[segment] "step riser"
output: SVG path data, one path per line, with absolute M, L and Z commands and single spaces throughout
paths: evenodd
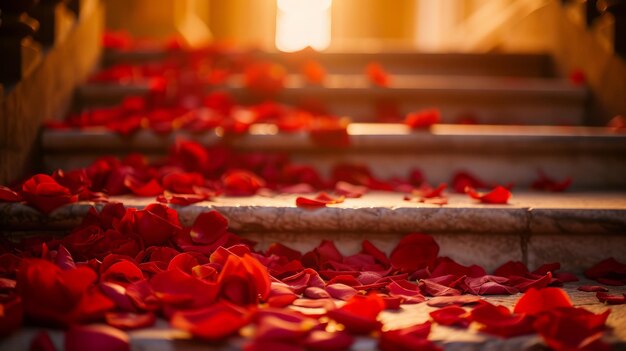
M 547 77 L 554 74 L 553 62 L 548 55 L 538 54 L 473 54 L 396 52 L 392 50 L 367 53 L 334 53 L 330 52 L 320 53 L 313 52 L 307 57 L 315 60 L 323 66 L 328 73 L 347 74 L 363 74 L 366 65 L 372 62 L 378 62 L 388 71 L 395 74 L 401 74 L 406 73 L 417 74 L 459 75 L 486 76 L 533 77 Z M 140 64 L 145 62 L 162 61 L 167 57 L 174 55 L 161 51 L 134 51 L 125 52 L 105 51 L 103 61 L 106 66 L 121 63 L 135 63 Z M 298 73 L 300 69 L 298 62 L 305 56 L 298 53 L 276 53 L 260 52 L 253 56 L 260 60 L 268 60 L 282 64 L 291 72 Z
M 367 164 L 374 175 L 382 179 L 394 177 L 405 178 L 413 168 L 421 169 L 427 181 L 434 185 L 444 182 L 450 182 L 455 171 L 466 170 L 489 182 L 505 184 L 515 183 L 514 191 L 528 189 L 537 177 L 537 170 L 541 170 L 558 181 L 568 177 L 574 179 L 570 189 L 626 189 L 626 162 L 623 156 L 611 154 L 591 154 L 587 153 L 570 155 L 560 154 L 549 154 L 547 149 L 545 154 L 495 154 L 485 151 L 481 154 L 448 153 L 408 154 L 391 151 L 387 153 L 365 153 L 345 152 L 323 153 L 292 153 L 291 158 L 294 163 L 311 165 L 320 171 L 321 176 L 328 178 L 334 165 L 345 163 Z M 73 169 L 87 166 L 99 157 L 113 154 L 121 157 L 131 152 L 131 149 L 123 151 L 102 150 L 102 152 L 89 152 L 81 149 L 71 153 L 48 151 L 44 157 L 45 171 L 50 173 L 58 169 Z M 145 153 L 150 159 L 157 159 L 165 156 L 165 151 L 156 154 L 151 150 L 132 149 L 132 151 Z
M 597 234 L 505 234 L 435 233 L 431 234 L 440 247 L 440 256 L 447 256 L 464 265 L 476 264 L 491 272 L 509 260 L 524 262 L 531 270 L 545 263 L 560 262 L 561 270 L 580 274 L 598 262 L 609 257 L 613 257 L 622 262 L 626 260 L 626 254 L 623 249 L 626 245 L 626 232 L 617 235 Z M 303 253 L 313 250 L 324 240 L 332 240 L 343 255 L 347 256 L 360 252 L 363 239 L 368 240 L 388 255 L 406 233 L 395 233 L 339 232 L 318 233 L 302 232 L 237 232 L 243 237 L 256 242 L 255 250 L 265 251 L 272 243 L 280 243 Z M 16 241 L 30 237 L 61 238 L 69 232 L 64 230 L 61 231 L 14 231 L 0 232 L 7 240 Z
M 511 92 L 455 91 L 437 91 L 433 90 L 405 91 L 378 89 L 335 89 L 331 91 L 302 89 L 287 89 L 276 97 L 276 101 L 290 105 L 297 105 L 304 99 L 310 99 L 312 96 L 328 109 L 329 114 L 348 117 L 357 122 L 373 122 L 380 118 L 377 114 L 377 104 L 394 105 L 401 119 L 409 112 L 435 107 L 441 111 L 442 123 L 455 123 L 462 117 L 472 116 L 478 123 L 485 124 L 556 125 L 582 125 L 585 117 L 585 94 L 560 94 L 556 92 L 543 92 L 539 91 L 526 93 Z M 76 110 L 97 106 L 107 106 L 119 104 L 128 95 L 144 95 L 148 93 L 147 89 L 140 86 L 129 86 L 125 87 L 93 85 L 81 87 L 77 92 Z M 259 99 L 251 97 L 245 89 L 236 89 L 231 91 L 236 100 L 245 104 L 259 103 Z

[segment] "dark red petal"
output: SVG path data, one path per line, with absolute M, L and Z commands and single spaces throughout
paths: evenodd
M 391 253 L 390 258 L 391 266 L 404 272 L 412 272 L 418 269 L 432 266 L 434 263 L 439 251 L 439 247 L 432 237 L 425 234 L 415 233 L 411 233 L 402 238 L 398 244 Z
M 357 334 L 364 334 L 378 330 L 382 327 L 382 323 L 377 320 L 377 316 L 385 307 L 384 301 L 378 296 L 374 294 L 365 297 L 357 295 L 350 299 L 344 306 L 339 309 L 328 311 L 328 316 L 338 322 L 344 325 L 347 331 Z
M 335 184 L 335 193 L 341 196 L 348 198 L 359 198 L 369 191 L 368 187 L 357 185 L 352 184 L 342 181 L 340 181 Z
M 354 341 L 354 338 L 347 333 L 343 332 L 333 332 L 335 333 L 319 330 L 313 330 L 304 341 L 303 345 L 305 346 L 307 350 L 318 351 L 337 351 L 346 350 L 350 348 Z
M 423 279 L 419 281 L 419 287 L 422 292 L 431 296 L 456 296 L 461 295 L 461 291 L 457 289 L 446 286 L 435 282 L 429 279 Z
M 476 303 L 482 299 L 478 296 L 472 295 L 460 295 L 458 296 L 437 296 L 432 298 L 427 301 L 427 305 L 434 307 L 443 307 L 455 305 L 459 306 Z
M 571 307 L 572 303 L 566 292 L 561 289 L 548 287 L 543 289 L 538 290 L 534 288 L 529 289 L 517 302 L 514 309 L 514 313 L 523 313 L 531 315 L 534 315 L 560 307 Z
M 74 325 L 65 333 L 65 351 L 82 351 L 87 349 L 94 351 L 130 351 L 129 336 L 121 330 L 115 328 L 103 325 Z
M 464 309 L 457 306 L 447 306 L 434 311 L 429 313 L 429 314 L 433 321 L 441 325 L 448 326 L 457 326 L 465 328 L 469 326 L 470 322 L 466 316 L 469 313 Z
M 4 298 L 0 303 L 0 337 L 6 336 L 13 332 L 18 330 L 22 325 L 24 314 L 21 297 L 13 294 L 13 298 L 9 297 L 7 302 Z
M 152 179 L 146 183 L 142 183 L 131 177 L 125 177 L 124 185 L 130 189 L 135 195 L 147 197 L 152 196 L 156 196 L 162 193 L 164 189 L 163 189 L 158 181 L 154 179 Z
M 29 351 L 57 351 L 57 350 L 49 335 L 47 331 L 40 331 L 33 339 L 30 344 Z
M 119 329 L 127 330 L 145 328 L 149 327 L 154 325 L 156 321 L 156 316 L 150 312 L 142 314 L 135 313 L 129 312 L 110 312 L 105 314 L 105 319 L 108 325 L 112 326 Z
M 17 202 L 22 201 L 22 197 L 16 192 L 7 187 L 3 186 L 0 186 L 0 202 Z
M 249 313 L 244 309 L 227 302 L 221 302 L 205 308 L 194 310 L 175 312 L 170 321 L 173 327 L 190 332 L 195 337 L 209 341 L 220 341 L 232 335 L 237 334 L 240 329 L 249 323 L 250 319 Z
M 429 127 L 435 124 L 440 123 L 441 119 L 441 114 L 438 108 L 430 108 L 418 111 L 407 114 L 404 123 L 413 129 L 424 129 Z
M 304 292 L 303 295 L 304 297 L 312 299 L 324 299 L 329 298 L 331 297 L 329 293 L 325 290 L 321 288 L 317 287 L 307 287 Z
M 466 193 L 471 197 L 478 200 L 483 203 L 490 204 L 507 204 L 511 196 L 511 192 L 507 189 L 501 186 L 497 186 L 489 192 L 484 194 L 477 193 L 474 189 L 470 188 L 466 188 Z
M 201 244 L 211 244 L 215 242 L 227 232 L 228 228 L 228 220 L 217 211 L 212 211 L 208 212 L 204 212 L 199 215 L 194 222 L 191 229 L 190 235 L 193 242 Z
M 523 277 L 527 275 L 529 271 L 525 264 L 519 261 L 509 261 L 499 267 L 494 271 L 494 275 L 499 276 L 505 277 L 516 276 Z M 544 273 L 539 275 L 546 275 Z M 540 273 L 535 273 L 538 274 Z
M 390 76 L 379 63 L 375 62 L 369 62 L 366 67 L 366 75 L 371 83 L 377 86 L 382 87 L 388 87 L 390 83 Z
M 505 306 L 496 306 L 482 300 L 471 312 L 470 319 L 481 324 L 481 330 L 485 332 L 503 337 L 510 337 L 532 333 L 534 317 L 524 314 L 513 315 Z
M 607 292 L 610 290 L 607 288 L 602 286 L 592 285 L 584 285 L 579 287 L 576 289 L 580 291 L 591 292 Z
M 615 305 L 626 304 L 626 294 L 618 295 L 612 295 L 605 292 L 598 292 L 597 291 L 596 296 L 600 302 L 612 305 Z
M 346 301 L 350 299 L 358 293 L 358 291 L 352 287 L 341 283 L 334 284 L 330 284 L 325 288 L 332 298 Z

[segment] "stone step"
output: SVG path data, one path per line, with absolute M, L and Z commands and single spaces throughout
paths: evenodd
M 479 332 L 474 329 L 464 329 L 433 324 L 429 337 L 433 341 L 447 351 L 470 351 L 487 350 L 520 351 L 542 350 L 546 347 L 541 338 L 535 334 L 521 336 L 505 339 Z M 132 350 L 172 351 L 183 350 L 203 350 L 226 351 L 240 350 L 247 340 L 241 337 L 232 337 L 227 344 L 213 344 L 191 339 L 187 333 L 171 328 L 165 320 L 159 319 L 154 327 L 128 332 Z M 423 303 L 412 305 L 403 305 L 399 311 L 383 311 L 379 318 L 384 324 L 383 330 L 397 329 L 426 322 L 430 319 L 429 313 L 438 309 Z M 47 331 L 57 349 L 63 349 L 64 332 L 60 330 L 29 327 L 0 340 L 0 350 L 29 351 L 31 340 L 42 330 Z M 611 312 L 607 321 L 608 330 L 603 339 L 612 346 L 614 350 L 626 350 L 626 305 L 610 306 Z M 581 307 L 597 314 L 608 310 L 609 306 L 599 302 L 593 293 L 578 291 L 576 287 L 596 283 L 583 279 L 579 282 L 566 284 L 563 288 L 569 295 L 575 307 Z M 360 335 L 349 350 L 358 351 L 373 351 L 378 350 L 375 338 Z M 493 304 L 503 305 L 511 309 L 519 298 L 518 294 L 510 296 L 486 296 L 482 299 Z M 610 287 L 614 294 L 626 293 L 626 287 Z
M 377 121 L 380 105 L 394 106 L 401 116 L 413 111 L 434 107 L 440 109 L 443 122 L 454 123 L 462 117 L 472 116 L 479 124 L 508 124 L 579 125 L 584 123 L 586 99 L 588 95 L 585 87 L 573 85 L 568 80 L 555 78 L 501 77 L 483 77 L 443 75 L 392 75 L 390 86 L 386 88 L 373 87 L 362 73 L 349 75 L 329 75 L 322 86 L 307 85 L 299 75 L 290 75 L 286 81 L 285 88 L 274 97 L 279 102 L 294 105 L 313 99 L 326 107 L 331 114 L 342 116 L 350 116 L 354 121 L 367 122 Z M 119 103 L 125 97 L 131 95 L 146 95 L 149 91 L 148 85 L 95 84 L 91 83 L 78 88 L 76 94 L 78 108 Z M 239 103 L 248 104 L 263 100 L 244 87 L 240 76 L 233 76 L 228 84 L 217 88 L 231 93 Z M 208 90 L 217 89 L 211 86 Z
M 514 182 L 518 188 L 526 189 L 536 179 L 538 168 L 558 180 L 568 177 L 573 179 L 572 189 L 626 189 L 626 158 L 626 134 L 616 132 L 607 128 L 579 127 L 458 125 L 435 125 L 425 131 L 412 131 L 403 124 L 367 124 L 353 123 L 347 127 L 351 145 L 344 148 L 325 147 L 314 142 L 307 133 L 277 133 L 275 125 L 255 124 L 247 134 L 232 138 L 221 137 L 220 132 L 190 133 L 181 131 L 161 136 L 145 129 L 127 138 L 111 132 L 96 129 L 76 131 L 44 130 L 42 134 L 43 165 L 46 171 L 51 172 L 59 168 L 68 169 L 84 167 L 98 157 L 110 154 L 120 156 L 133 152 L 141 152 L 152 158 L 164 156 L 174 141 L 181 138 L 195 140 L 205 145 L 225 144 L 236 151 L 247 152 L 277 152 L 289 154 L 293 162 L 311 164 L 327 177 L 335 164 L 346 162 L 368 164 L 375 175 L 383 179 L 395 176 L 405 177 L 412 168 L 420 168 L 430 183 L 448 182 L 456 170 L 467 170 L 488 181 L 504 183 Z
M 187 206 L 174 206 L 183 225 L 190 226 L 199 214 L 206 211 L 217 210 L 229 219 L 231 229 L 239 235 L 257 241 L 259 249 L 266 249 L 271 243 L 279 242 L 304 252 L 311 250 L 323 239 L 332 239 L 345 255 L 357 252 L 363 239 L 367 239 L 389 254 L 401 237 L 410 232 L 424 232 L 433 236 L 440 246 L 442 256 L 449 256 L 463 264 L 479 264 L 489 271 L 510 260 L 524 261 L 530 267 L 537 267 L 543 263 L 559 261 L 563 269 L 579 273 L 605 258 L 613 256 L 619 261 L 626 261 L 626 192 L 599 192 L 547 193 L 514 191 L 508 205 L 490 205 L 480 204 L 465 195 L 449 194 L 449 204 L 442 206 L 404 201 L 402 193 L 373 191 L 360 198 L 346 200 L 342 203 L 315 209 L 296 207 L 296 195 L 289 194 L 242 197 L 218 196 L 211 200 Z M 81 202 L 60 207 L 47 216 L 23 204 L 0 203 L 0 227 L 9 238 L 25 235 L 40 235 L 45 231 L 58 234 L 68 231 L 80 222 L 93 203 Z M 142 208 L 156 200 L 151 197 L 113 196 L 110 200 L 124 203 L 128 207 Z
M 386 70 L 394 74 L 456 75 L 479 76 L 538 77 L 549 77 L 555 75 L 554 64 L 550 56 L 542 53 L 421 53 L 411 49 L 394 48 L 382 50 L 366 51 L 361 47 L 354 51 L 336 51 L 328 50 L 323 52 L 291 53 L 259 51 L 248 52 L 238 51 L 223 52 L 223 56 L 227 57 L 247 56 L 260 60 L 267 60 L 282 64 L 291 72 L 298 72 L 302 61 L 310 59 L 317 61 L 331 74 L 362 74 L 367 64 L 374 62 L 381 64 Z M 155 49 L 143 49 L 124 51 L 106 50 L 103 54 L 103 62 L 105 66 L 123 63 L 140 63 L 163 60 L 174 55 L 184 55 L 184 53 L 176 53 Z

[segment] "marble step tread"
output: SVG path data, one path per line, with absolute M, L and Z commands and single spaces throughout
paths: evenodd
M 437 74 L 448 75 L 473 75 L 546 77 L 552 75 L 554 71 L 552 59 L 548 54 L 539 53 L 420 53 L 408 48 L 389 48 L 365 51 L 360 46 L 358 50 L 348 51 L 327 50 L 323 52 L 311 52 L 307 54 L 259 51 L 251 54 L 259 59 L 270 60 L 284 64 L 289 70 L 294 71 L 298 70 L 297 63 L 304 59 L 313 59 L 320 63 L 326 70 L 332 73 L 361 73 L 369 62 L 378 62 L 386 69 L 393 73 Z M 107 65 L 119 63 L 139 63 L 153 61 L 160 61 L 171 55 L 180 55 L 156 49 L 144 49 L 125 51 L 106 50 L 103 54 L 103 62 Z M 225 52 L 224 55 L 239 55 L 243 52 Z
M 216 210 L 229 218 L 231 229 L 238 233 L 247 232 L 284 232 L 329 233 L 335 232 L 402 233 L 417 231 L 432 233 L 537 233 L 591 233 L 626 234 L 626 192 L 551 193 L 519 191 L 513 190 L 513 196 L 507 205 L 483 204 L 462 194 L 447 194 L 448 204 L 442 206 L 403 200 L 403 193 L 394 192 L 372 191 L 359 198 L 348 198 L 342 203 L 313 208 L 296 206 L 296 197 L 301 196 L 315 197 L 315 194 L 297 194 L 258 195 L 246 197 L 218 196 L 212 199 L 187 206 L 172 205 L 178 212 L 182 224 L 191 225 L 199 213 Z M 0 203 L 0 224 L 5 228 L 70 228 L 77 223 L 93 204 L 88 201 L 60 206 L 47 217 L 27 205 L 16 203 Z M 130 207 L 142 208 L 155 201 L 155 197 L 136 197 L 128 195 L 110 197 L 110 202 L 120 202 Z M 104 203 L 96 203 L 95 207 L 102 207 Z
M 504 350 L 502 351 L 535 350 L 546 348 L 540 336 L 533 334 L 504 339 L 480 332 L 473 328 L 464 329 L 433 324 L 429 338 L 447 351 Z M 187 333 L 170 328 L 167 321 L 160 319 L 154 327 L 127 332 L 132 350 L 174 351 L 183 350 L 204 350 L 227 351 L 241 350 L 246 341 L 243 337 L 234 337 L 222 344 L 210 344 L 191 339 Z M 577 287 L 583 285 L 598 284 L 594 282 L 583 279 L 578 282 L 565 284 L 563 288 L 569 295 L 575 307 L 581 307 L 597 314 L 610 309 L 611 311 L 607 321 L 608 329 L 602 339 L 611 345 L 614 350 L 626 350 L 626 305 L 609 306 L 599 302 L 593 293 L 578 291 Z M 429 313 L 437 309 L 424 303 L 410 305 L 402 305 L 400 311 L 383 311 L 378 318 L 384 325 L 384 330 L 401 328 L 425 322 L 430 319 Z M 0 340 L 0 349 L 5 350 L 24 351 L 29 350 L 31 340 L 42 328 L 29 327 Z M 377 339 L 365 336 L 359 336 L 350 350 L 369 351 L 377 351 Z M 483 296 L 484 300 L 496 305 L 503 305 L 511 309 L 521 294 L 507 296 L 503 295 Z M 63 349 L 64 332 L 60 330 L 46 329 L 57 349 Z M 612 295 L 626 293 L 626 287 L 610 287 Z
M 532 268 L 556 260 L 567 270 L 579 273 L 611 255 L 624 263 L 626 256 L 626 192 L 548 193 L 514 191 L 508 205 L 492 205 L 480 204 L 464 195 L 449 194 L 449 204 L 442 206 L 404 201 L 402 193 L 382 192 L 371 192 L 358 199 L 347 199 L 342 203 L 314 209 L 297 207 L 295 203 L 296 195 L 287 195 L 240 197 L 217 196 L 212 200 L 186 206 L 174 206 L 183 225 L 190 227 L 201 212 L 216 210 L 229 219 L 229 227 L 234 233 L 257 242 L 257 248 L 262 250 L 277 241 L 303 252 L 311 251 L 323 239 L 332 239 L 345 255 L 359 252 L 362 240 L 367 239 L 388 254 L 404 235 L 411 232 L 423 232 L 432 235 L 441 246 L 441 255 L 447 255 L 464 264 L 478 264 L 491 271 L 510 259 L 522 261 Z M 93 203 L 81 202 L 60 207 L 47 216 L 23 204 L 0 203 L 0 233 L 11 239 L 48 234 L 62 235 L 79 224 Z M 124 203 L 126 207 L 142 208 L 156 200 L 151 197 L 115 196 L 109 200 Z M 101 203 L 94 205 L 99 208 L 105 205 Z

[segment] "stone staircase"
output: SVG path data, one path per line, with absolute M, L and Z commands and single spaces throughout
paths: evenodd
M 200 213 L 216 210 L 228 218 L 231 229 L 239 235 L 258 242 L 258 249 L 265 249 L 277 241 L 305 253 L 318 245 L 322 239 L 332 239 L 344 255 L 356 253 L 362 240 L 368 239 L 388 255 L 407 232 L 424 232 L 432 235 L 441 247 L 441 253 L 465 265 L 478 264 L 490 272 L 508 260 L 522 261 L 531 268 L 557 260 L 563 269 L 578 274 L 606 257 L 626 262 L 626 204 L 626 134 L 606 128 L 585 126 L 587 89 L 555 76 L 547 55 L 507 54 L 466 55 L 462 54 L 366 53 L 319 54 L 314 58 L 330 72 L 322 86 L 305 85 L 295 71 L 294 58 L 279 54 L 255 53 L 263 58 L 282 62 L 291 73 L 276 100 L 295 105 L 303 98 L 312 96 L 321 100 L 333 114 L 350 116 L 354 122 L 345 129 L 350 143 L 340 148 L 317 144 L 307 132 L 283 133 L 270 124 L 253 124 L 248 132 L 234 137 L 217 130 L 196 133 L 177 131 L 164 135 L 145 129 L 126 137 L 98 127 L 81 130 L 45 129 L 41 133 L 42 169 L 46 172 L 84 167 L 103 155 L 125 156 L 136 151 L 158 161 L 178 139 L 194 140 L 206 146 L 222 146 L 239 153 L 278 153 L 286 155 L 295 163 L 311 165 L 327 178 L 335 164 L 367 164 L 377 178 L 405 177 L 412 169 L 419 168 L 431 184 L 449 182 L 454 172 L 464 170 L 490 182 L 514 183 L 512 199 L 505 205 L 481 204 L 464 194 L 447 194 L 448 204 L 442 205 L 406 201 L 402 192 L 370 191 L 361 197 L 315 209 L 296 207 L 296 197 L 303 194 L 260 193 L 252 196 L 220 196 L 187 206 L 173 205 L 183 225 L 191 225 Z M 35 235 L 61 236 L 79 224 L 91 206 L 102 208 L 102 203 L 81 202 L 63 206 L 47 216 L 25 205 L 0 203 L 0 226 L 5 237 L 14 240 Z M 429 337 L 447 350 L 528 350 L 543 347 L 538 335 L 502 339 L 473 331 L 436 326 Z M 155 327 L 129 333 L 134 350 L 161 350 L 206 349 L 207 345 L 193 340 L 160 320 Z M 87 83 L 76 91 L 76 109 L 120 103 L 125 96 L 149 94 L 149 87 L 141 84 L 121 85 Z M 375 102 L 391 100 L 401 114 L 433 106 L 440 108 L 443 123 L 424 130 L 412 130 L 402 123 L 375 123 Z M 380 315 L 388 329 L 426 321 L 433 308 L 420 304 Z M 626 307 L 614 305 L 608 324 L 613 330 L 606 339 L 617 349 L 626 349 Z M 552 193 L 529 190 L 539 170 L 558 180 L 571 176 L 573 184 L 566 192 Z M 363 74 L 363 66 L 372 61 L 380 62 L 392 75 L 390 87 L 372 87 Z M 207 92 L 217 89 L 230 92 L 237 101 L 252 102 L 258 99 L 241 85 L 241 75 L 235 75 L 222 85 L 205 88 Z M 597 313 L 606 308 L 591 295 L 576 291 L 576 286 L 591 282 L 585 280 L 564 286 L 576 306 L 583 306 Z M 133 53 L 108 53 L 104 54 L 108 63 L 139 62 L 167 57 L 163 52 Z M 25 350 L 38 328 L 29 328 L 0 342 L 0 349 Z M 139 210 L 154 202 L 155 198 L 124 195 L 109 198 Z M 359 337 L 352 350 L 376 350 L 376 343 L 368 337 Z M 519 295 L 487 297 L 485 300 L 511 307 Z M 470 112 L 480 124 L 474 125 L 447 124 Z M 241 349 L 242 338 L 213 347 L 217 350 Z M 57 331 L 51 333 L 55 345 L 62 345 L 62 334 Z M 625 294 L 624 286 L 611 291 Z

